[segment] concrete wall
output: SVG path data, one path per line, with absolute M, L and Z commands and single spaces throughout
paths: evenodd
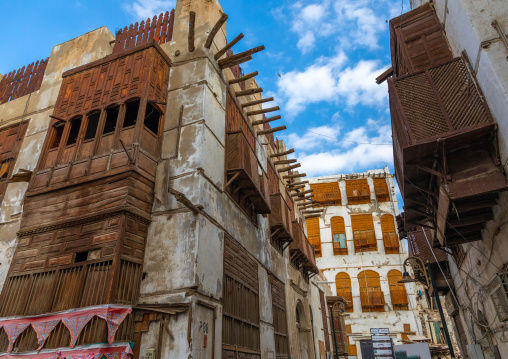
M 445 29 L 448 41 L 454 55 L 458 56 L 465 50 L 493 115 L 498 123 L 498 137 L 501 161 L 506 171 L 508 163 L 508 50 L 491 24 L 493 20 L 497 20 L 506 35 L 508 31 L 508 7 L 506 1 L 500 0 L 433 0 L 437 14 Z M 507 217 L 508 211 L 508 195 L 504 193 L 500 195 L 499 206 L 494 206 L 494 220 L 488 222 L 481 241 L 461 245 L 467 256 L 459 269 L 453 258 L 449 256 L 450 267 L 460 305 L 461 321 L 469 343 L 480 342 L 486 358 L 494 358 L 498 351 L 501 358 L 508 358 L 508 339 L 504 323 L 499 321 L 487 288 L 489 281 L 507 265 L 508 253 L 506 246 L 508 235 Z M 493 335 L 491 341 L 489 335 L 484 335 L 484 327 L 478 325 L 478 309 L 485 315 L 488 328 Z M 411 0 L 412 9 L 428 1 L 423 0 Z
M 409 300 L 409 311 L 394 311 L 391 302 L 387 274 L 390 270 L 395 269 L 403 273 L 403 262 L 407 256 L 404 240 L 400 242 L 400 254 L 386 254 L 382 238 L 380 215 L 387 213 L 396 216 L 398 211 L 392 177 L 387 168 L 380 170 L 372 170 L 364 173 L 349 175 L 337 175 L 309 178 L 309 184 L 320 183 L 338 182 L 341 193 L 342 206 L 326 206 L 324 211 L 319 218 L 322 257 L 315 258 L 318 266 L 328 282 L 335 282 L 336 275 L 340 272 L 346 272 L 351 278 L 354 312 L 350 313 L 345 322 L 352 325 L 352 336 L 350 336 L 350 344 L 356 344 L 359 359 L 361 356 L 359 340 L 370 339 L 370 327 L 388 327 L 393 335 L 395 343 L 400 343 L 400 332 L 404 331 L 404 324 L 410 324 L 412 330 L 421 335 L 421 326 L 416 309 L 415 290 L 414 284 L 405 284 Z M 362 312 L 358 275 L 362 270 L 374 270 L 380 275 L 381 287 L 385 297 L 385 312 Z M 351 227 L 351 214 L 371 213 L 373 217 L 378 250 L 370 252 L 355 253 L 352 228 Z M 348 205 L 345 179 L 367 178 L 371 194 L 371 204 Z M 334 216 L 340 216 L 344 218 L 348 251 L 348 255 L 334 255 L 330 220 Z M 374 177 L 386 177 L 390 191 L 391 201 L 377 203 L 373 182 Z M 337 295 L 336 287 L 332 284 L 332 294 Z

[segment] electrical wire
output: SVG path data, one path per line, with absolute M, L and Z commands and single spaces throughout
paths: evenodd
M 329 136 L 315 132 L 312 131 L 306 128 L 301 127 L 283 120 L 280 120 L 283 122 L 289 125 L 300 129 L 313 134 L 320 136 L 338 141 L 347 142 L 351 143 L 368 145 L 381 146 L 392 146 L 392 144 L 388 143 L 376 143 L 362 142 L 343 139 L 341 139 L 331 136 Z

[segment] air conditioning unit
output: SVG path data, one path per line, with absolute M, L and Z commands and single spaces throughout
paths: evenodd
M 508 275 L 505 273 L 497 273 L 489 283 L 488 286 L 489 293 L 494 305 L 500 321 L 508 321 Z

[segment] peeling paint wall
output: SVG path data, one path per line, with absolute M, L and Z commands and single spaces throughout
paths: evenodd
M 404 240 L 400 242 L 399 254 L 386 254 L 382 238 L 380 215 L 387 213 L 394 217 L 398 214 L 398 210 L 392 176 L 386 168 L 382 170 L 371 170 L 364 173 L 345 175 L 335 175 L 311 178 L 305 189 L 310 189 L 310 185 L 318 183 L 338 182 L 341 193 L 342 206 L 324 206 L 324 211 L 319 218 L 322 256 L 316 258 L 317 266 L 322 272 L 327 281 L 335 283 L 335 278 L 338 272 L 345 272 L 350 276 L 354 310 L 345 319 L 345 324 L 351 324 L 353 333 L 350 337 L 350 344 L 356 344 L 359 359 L 361 355 L 359 340 L 370 339 L 370 327 L 388 327 L 393 335 L 394 343 L 400 343 L 401 338 L 400 333 L 404 331 L 404 324 L 409 324 L 414 332 L 421 335 L 421 327 L 416 309 L 415 288 L 414 283 L 406 284 L 406 289 L 409 301 L 409 310 L 394 310 L 391 301 L 387 275 L 390 270 L 395 269 L 403 273 L 403 263 L 407 255 Z M 379 274 L 383 293 L 385 298 L 384 312 L 362 312 L 358 274 L 365 270 L 373 270 Z M 351 226 L 351 214 L 372 213 L 377 243 L 377 251 L 355 253 L 353 233 Z M 347 205 L 346 179 L 366 178 L 370 188 L 371 202 L 366 204 Z M 334 216 L 340 216 L 344 218 L 348 251 L 348 255 L 334 255 L 330 220 Z M 374 189 L 373 178 L 387 178 L 391 201 L 386 202 L 377 202 Z M 335 285 L 331 284 L 333 296 L 338 294 Z

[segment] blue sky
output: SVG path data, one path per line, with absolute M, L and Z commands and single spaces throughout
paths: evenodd
M 266 51 L 253 55 L 254 59 L 243 66 L 244 72 L 259 71 L 257 81 L 265 91 L 265 97 L 273 96 L 282 110 L 282 121 L 273 122 L 274 126 L 285 124 L 288 129 L 275 135 L 285 140 L 289 147 L 294 147 L 304 172 L 311 176 L 357 172 L 388 166 L 393 173 L 393 155 L 391 145 L 370 145 L 362 143 L 391 144 L 391 134 L 386 83 L 381 85 L 375 84 L 375 78 L 390 66 L 389 33 L 387 20 L 409 10 L 408 0 L 348 0 L 296 1 L 276 0 L 259 1 L 221 0 L 221 5 L 229 16 L 228 25 L 229 40 L 243 31 L 245 37 L 233 50 L 239 52 L 258 45 L 265 45 Z M 174 7 L 175 0 L 122 0 L 106 1 L 39 0 L 28 2 L 3 1 L 0 5 L 0 13 L 7 14 L 0 23 L 0 30 L 3 35 L 0 45 L 0 73 L 4 74 L 49 55 L 52 47 L 94 29 L 105 25 L 112 31 Z

